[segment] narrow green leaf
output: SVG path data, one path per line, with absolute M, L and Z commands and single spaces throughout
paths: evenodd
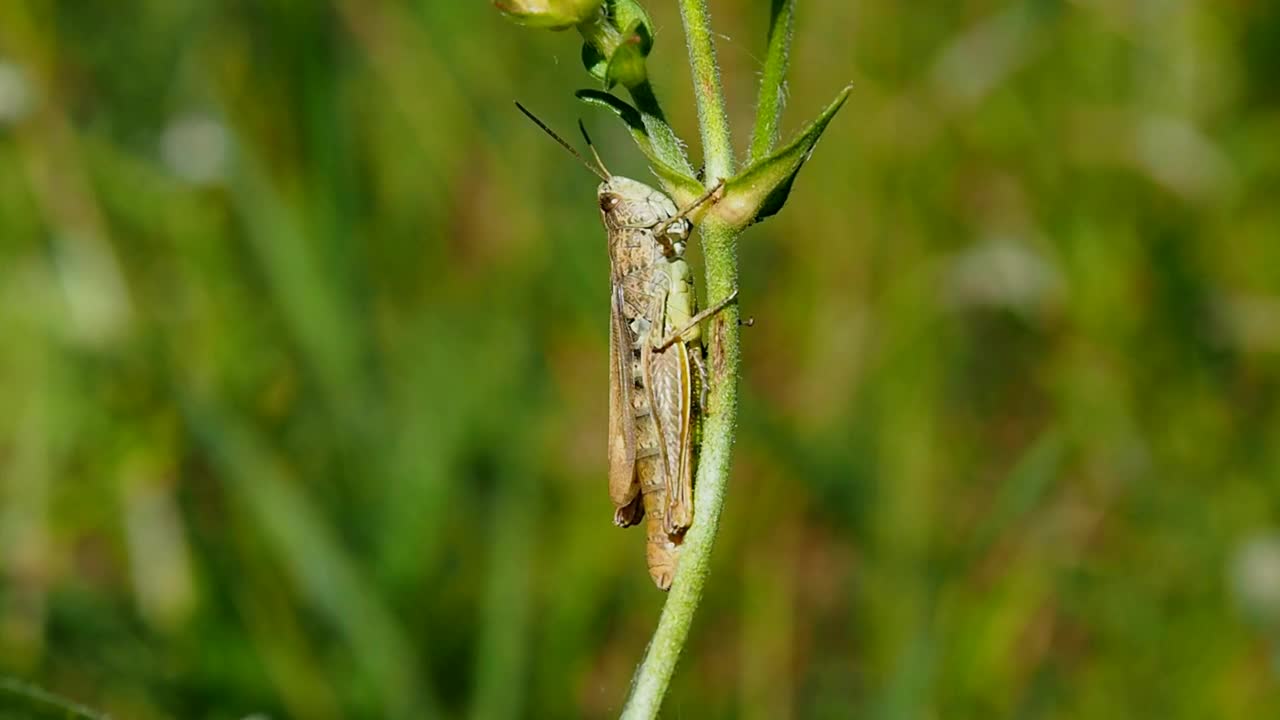
M 828 124 L 845 102 L 852 87 L 846 86 L 814 122 L 809 125 L 798 137 L 785 147 L 766 158 L 755 162 L 727 183 L 724 196 L 709 212 L 735 227 L 744 227 L 777 213 L 785 203 L 796 175 L 812 153 L 815 146 Z
M 778 127 L 785 99 L 784 83 L 787 71 L 794 23 L 795 0 L 773 0 L 765 63 L 760 85 L 755 122 L 747 161 L 748 165 L 765 156 L 773 147 L 777 138 Z
M 606 92 L 588 89 L 583 89 L 576 92 L 575 96 L 586 104 L 607 109 L 615 113 L 628 127 L 636 137 L 637 143 L 641 145 L 641 149 L 648 155 L 652 150 L 650 143 L 638 110 L 626 101 Z
M 675 169 L 688 177 L 695 177 L 695 172 L 685 150 L 685 145 L 674 132 L 666 120 L 665 115 L 650 83 L 646 81 L 628 88 L 633 105 L 639 112 L 645 128 L 651 140 L 654 152 L 666 165 Z
M 578 98 L 589 105 L 609 110 L 622 120 L 629 130 L 634 140 L 667 190 L 671 193 L 678 203 L 697 197 L 703 192 L 702 185 L 694 178 L 670 166 L 656 152 L 639 110 L 623 100 L 606 92 L 584 89 L 574 93 Z

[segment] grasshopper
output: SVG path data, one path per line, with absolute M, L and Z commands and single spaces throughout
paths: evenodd
M 597 189 L 598 205 L 607 234 L 611 270 L 610 341 L 609 486 L 616 526 L 629 527 L 648 515 L 646 557 L 651 578 L 660 589 L 667 591 L 674 577 L 684 533 L 692 525 L 696 424 L 706 407 L 707 375 L 699 324 L 735 300 L 737 292 L 704 312 L 697 312 L 693 276 L 683 254 L 693 226 L 687 215 L 720 193 L 723 181 L 681 211 L 666 194 L 641 182 L 611 174 L 595 152 L 583 125 L 579 124 L 595 161 L 594 165 L 519 103 L 520 110 L 603 181 Z

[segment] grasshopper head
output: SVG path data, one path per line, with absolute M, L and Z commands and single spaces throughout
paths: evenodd
M 692 229 L 691 221 L 682 217 L 671 222 L 679 213 L 672 200 L 663 192 L 638 181 L 615 175 L 602 182 L 598 189 L 598 200 L 603 219 L 607 227 L 655 228 L 658 232 L 657 240 L 672 254 L 681 255 Z

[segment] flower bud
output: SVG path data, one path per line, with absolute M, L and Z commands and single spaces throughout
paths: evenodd
M 578 26 L 584 40 L 582 55 L 583 63 L 589 74 L 602 82 L 607 89 L 619 83 L 628 88 L 644 83 L 647 78 L 645 60 L 653 47 L 652 23 L 641 5 L 635 0 L 605 0 L 606 11 L 593 22 L 585 23 Z
M 646 80 L 647 74 L 645 52 L 640 37 L 633 34 L 627 41 L 618 46 L 607 64 L 605 83 L 609 86 L 619 83 L 625 87 L 632 87 Z
M 591 18 L 598 10 L 603 0 L 493 0 L 498 10 L 517 23 L 530 27 L 543 29 L 562 30 L 579 24 Z

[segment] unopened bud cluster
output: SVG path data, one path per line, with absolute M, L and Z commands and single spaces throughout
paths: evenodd
M 602 4 L 602 0 L 494 0 L 495 6 L 510 19 L 525 26 L 542 29 L 561 30 L 576 26 L 593 18 Z
M 542 29 L 559 30 L 576 27 L 583 37 L 582 61 L 588 72 L 607 87 L 620 84 L 629 89 L 647 81 L 646 59 L 652 47 L 651 23 L 646 13 L 636 0 L 494 0 L 495 6 L 509 18 L 525 26 Z

